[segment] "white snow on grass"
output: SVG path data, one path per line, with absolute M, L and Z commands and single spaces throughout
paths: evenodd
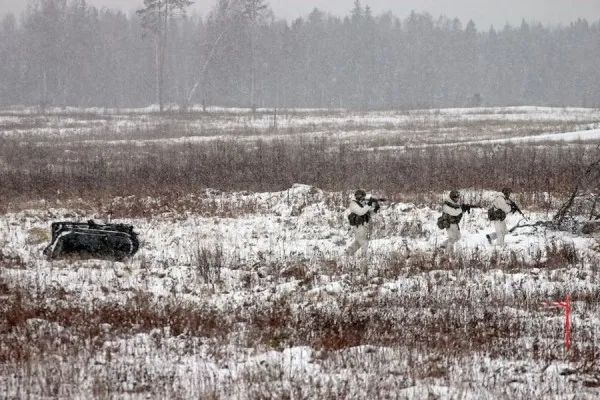
M 143 330 L 143 314 L 125 330 L 115 321 L 95 327 L 92 338 L 70 326 L 83 326 L 81 321 L 50 321 L 42 315 L 26 317 L 24 325 L 1 331 L 0 398 L 216 398 L 249 399 L 261 398 L 538 399 L 594 399 L 600 396 L 597 366 L 586 364 L 600 328 L 597 306 L 588 299 L 597 297 L 598 241 L 594 236 L 533 226 L 521 228 L 508 235 L 505 247 L 490 246 L 484 236 L 493 229 L 485 214 L 493 193 L 473 188 L 461 190 L 466 200 L 484 206 L 466 215 L 461 223 L 462 236 L 455 254 L 447 255 L 437 248 L 446 235 L 434 224 L 441 208 L 389 200 L 373 219 L 369 255 L 346 258 L 343 252 L 353 239 L 345 216 L 351 193 L 332 193 L 299 182 L 286 190 L 264 193 L 207 191 L 196 195 L 214 199 L 217 210 L 234 210 L 233 214 L 204 216 L 191 211 L 181 215 L 167 210 L 151 217 L 111 221 L 133 225 L 141 240 L 140 251 L 124 262 L 93 260 L 47 260 L 41 252 L 49 242 L 50 223 L 62 220 L 105 222 L 101 211 L 51 208 L 41 202 L 0 216 L 0 298 L 15 290 L 25 290 L 51 311 L 64 308 L 98 311 L 101 307 L 143 307 L 145 300 L 156 312 L 187 306 L 203 315 L 217 314 L 216 329 L 204 335 L 192 331 L 175 332 L 172 325 Z M 520 107 L 492 109 L 455 109 L 406 113 L 458 120 L 482 118 L 526 120 L 572 120 L 587 124 L 600 119 L 599 110 Z M 346 115 L 339 109 L 332 115 L 296 110 L 287 127 L 357 124 L 373 127 L 402 123 L 403 113 L 389 112 Z M 542 302 L 562 300 L 565 294 L 573 294 L 572 339 L 576 351 L 565 351 L 563 310 L 545 308 Z M 598 140 L 599 129 L 501 140 Z M 13 342 L 54 343 L 50 346 L 12 364 Z M 215 110 L 243 116 L 230 124 L 268 129 L 268 117 L 257 122 L 239 110 Z M 551 213 L 524 209 L 529 224 L 550 219 Z M 510 214 L 507 220 L 509 228 L 521 221 L 521 216 Z M 461 331 L 478 333 L 475 338 L 451 336 Z M 0 127 L 18 122 L 12 117 L 1 117 Z M 115 118 L 112 122 L 119 126 L 137 121 Z M 452 327 L 434 325 L 439 320 L 455 323 Z M 130 111 L 142 115 L 150 110 Z M 93 111 L 112 115 L 110 110 Z M 127 203 L 127 197 L 113 201 Z M 305 320 L 316 326 L 303 326 Z M 33 131 L 42 136 L 49 132 Z

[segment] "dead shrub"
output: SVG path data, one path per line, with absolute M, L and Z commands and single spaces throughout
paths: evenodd
M 40 293 L 39 297 L 34 297 L 30 294 L 18 292 L 9 298 L 0 310 L 0 316 L 5 322 L 5 330 L 22 326 L 31 318 L 40 318 L 51 322 L 55 322 L 68 329 L 77 331 L 81 339 L 97 337 L 101 332 L 100 326 L 104 324 L 110 324 L 114 333 L 128 333 L 147 332 L 157 328 L 170 327 L 174 334 L 180 334 L 186 332 L 196 335 L 209 337 L 225 335 L 229 330 L 227 321 L 217 311 L 210 308 L 188 303 L 179 303 L 174 300 L 159 304 L 152 294 L 138 291 L 124 305 L 111 303 L 101 304 L 91 308 L 84 308 L 73 305 L 64 307 L 52 307 L 47 305 L 45 299 L 52 298 L 51 292 Z
M 0 248 L 0 266 L 4 268 L 17 269 L 26 269 L 26 264 L 20 255 L 6 253 Z
M 280 271 L 279 275 L 283 278 L 292 278 L 302 280 L 306 279 L 308 275 L 308 270 L 306 266 L 300 261 L 290 261 L 285 264 Z
M 221 271 L 224 266 L 223 248 L 220 244 L 216 244 L 212 249 L 198 245 L 194 254 L 194 260 L 192 261 L 195 266 L 199 277 L 207 284 L 213 284 L 221 279 Z
M 100 199 L 109 199 L 119 196 L 134 196 L 138 200 L 128 207 L 114 206 L 114 216 L 122 217 L 168 211 L 176 213 L 195 206 L 177 199 L 183 194 L 196 193 L 208 187 L 224 190 L 272 191 L 286 189 L 298 182 L 333 191 L 346 190 L 357 185 L 373 188 L 399 199 L 408 194 L 423 197 L 423 201 L 432 201 L 422 193 L 439 193 L 448 189 L 444 182 L 452 182 L 452 187 L 472 187 L 495 188 L 498 181 L 511 182 L 515 191 L 555 193 L 565 193 L 592 156 L 591 152 L 575 150 L 565 146 L 503 146 L 499 149 L 490 145 L 481 145 L 452 148 L 409 148 L 403 152 L 379 151 L 362 153 L 359 157 L 336 139 L 323 137 L 317 139 L 297 141 L 286 140 L 256 141 L 217 140 L 190 144 L 143 144 L 125 143 L 120 147 L 107 149 L 104 144 L 80 145 L 66 141 L 52 146 L 41 146 L 32 139 L 21 142 L 6 140 L 6 146 L 0 146 L 0 156 L 10 168 L 0 170 L 5 201 L 18 209 L 22 200 L 45 198 L 50 202 L 79 198 L 94 205 Z M 156 127 L 156 134 L 162 137 L 178 137 L 186 132 L 179 124 Z M 153 209 L 142 203 L 147 196 L 166 199 Z M 530 199 L 521 199 L 525 205 L 530 200 L 544 208 L 545 199 L 535 196 Z M 405 226 L 408 235 L 423 235 L 418 226 Z M 374 138 L 373 147 L 386 143 L 386 138 Z
M 4 303 L 8 306 L 3 312 L 7 327 L 10 328 L 21 326 L 30 318 L 38 317 L 40 314 L 40 310 L 33 309 L 26 304 L 28 296 L 20 291 L 17 291 L 14 296 L 11 296 L 10 300 Z
M 546 267 L 553 268 L 564 268 L 568 266 L 576 265 L 581 259 L 581 257 L 573 243 L 559 243 L 553 242 L 546 247 L 547 256 Z
M 398 251 L 390 253 L 386 258 L 379 270 L 381 277 L 389 279 L 395 279 L 404 274 L 407 267 L 409 267 L 411 262 L 409 254 L 405 254 Z

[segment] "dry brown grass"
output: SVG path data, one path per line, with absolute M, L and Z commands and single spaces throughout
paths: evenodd
M 160 299 L 143 290 L 133 291 L 125 304 L 106 302 L 89 307 L 79 306 L 71 294 L 58 290 L 47 290 L 38 294 L 2 285 L 3 302 L 0 312 L 0 332 L 7 340 L 0 356 L 4 360 L 21 361 L 33 352 L 46 351 L 57 351 L 58 347 L 43 341 L 23 342 L 26 337 L 13 334 L 27 327 L 27 321 L 37 318 L 56 323 L 70 331 L 80 342 L 102 336 L 101 326 L 107 323 L 113 336 L 129 335 L 169 327 L 174 336 L 182 334 L 221 340 L 236 330 L 239 323 L 243 323 L 247 342 L 274 348 L 303 345 L 322 350 L 336 350 L 367 344 L 382 346 L 413 345 L 436 351 L 444 349 L 459 353 L 483 352 L 511 358 L 523 350 L 517 339 L 524 335 L 545 336 L 541 324 L 536 324 L 536 313 L 531 304 L 539 304 L 557 294 L 538 292 L 522 297 L 495 291 L 481 298 L 474 298 L 469 287 L 453 284 L 454 292 L 446 292 L 444 285 L 445 274 L 462 270 L 474 276 L 496 268 L 509 273 L 526 273 L 534 268 L 563 268 L 576 265 L 583 256 L 570 245 L 549 247 L 543 264 L 539 260 L 527 261 L 511 252 L 493 253 L 490 259 L 479 253 L 466 254 L 451 261 L 437 255 L 393 253 L 376 268 L 376 277 L 388 279 L 427 277 L 426 287 L 400 296 L 368 295 L 356 297 L 342 294 L 336 299 L 340 312 L 323 307 L 307 305 L 297 308 L 297 300 L 291 295 L 262 303 L 216 310 L 200 304 L 183 301 L 176 298 Z M 312 287 L 315 283 L 308 269 L 321 267 L 297 262 L 269 266 L 274 271 L 280 271 L 280 279 L 292 278 Z M 218 247 L 213 250 L 204 248 L 199 252 L 198 260 L 201 276 L 209 283 L 216 280 L 214 268 L 220 270 L 222 262 Z M 598 299 L 598 292 L 572 293 L 573 300 L 592 304 Z M 530 320 L 526 321 L 512 314 L 501 311 L 503 303 L 530 313 Z M 378 288 L 377 284 L 366 286 L 361 282 L 350 288 L 352 292 Z M 64 305 L 55 308 L 54 303 Z
M 59 129 L 61 118 L 76 120 L 75 126 L 95 128 L 57 136 L 51 133 L 40 135 L 25 133 L 19 137 L 8 135 L 0 137 L 0 208 L 18 209 L 28 202 L 43 199 L 50 205 L 79 199 L 111 212 L 116 217 L 150 216 L 154 211 L 168 209 L 177 214 L 194 208 L 186 196 L 208 188 L 229 191 L 247 190 L 257 192 L 287 189 L 295 183 L 304 183 L 333 192 L 359 187 L 376 190 L 398 200 L 428 201 L 426 193 L 438 193 L 453 188 L 497 189 L 505 185 L 528 194 L 519 199 L 523 205 L 544 209 L 549 207 L 547 195 L 565 195 L 590 160 L 598 158 L 598 151 L 585 146 L 571 146 L 566 144 L 470 145 L 447 147 L 414 147 L 419 145 L 477 138 L 511 136 L 577 128 L 575 121 L 555 122 L 530 119 L 518 123 L 493 119 L 481 121 L 459 120 L 440 120 L 433 114 L 408 114 L 409 120 L 383 127 L 386 134 L 373 134 L 373 126 L 351 122 L 343 126 L 299 126 L 275 139 L 271 133 L 249 128 L 199 129 L 203 122 L 236 120 L 247 116 L 223 113 L 207 114 L 201 112 L 150 114 L 145 121 L 136 114 L 105 115 L 101 114 L 60 112 L 55 115 L 30 115 L 19 118 L 20 129 L 35 131 L 40 128 Z M 307 138 L 301 134 L 316 129 L 356 132 L 350 142 L 329 137 Z M 223 139 L 180 144 L 172 139 L 221 134 Z M 131 129 L 115 130 L 109 122 L 119 120 L 136 124 Z M 149 196 L 162 202 L 152 210 L 143 201 Z M 302 119 L 305 114 L 289 112 L 281 118 Z M 110 204 L 115 197 L 127 198 L 125 205 Z M 324 116 L 340 117 L 339 113 L 322 111 Z M 394 150 L 380 150 L 386 146 L 408 146 Z M 262 135 L 264 139 L 249 139 L 248 135 Z M 210 208 L 208 201 L 201 208 Z
M 31 366 L 40 365 L 53 369 L 54 358 L 76 360 L 88 369 L 98 357 L 110 366 L 110 374 L 102 364 L 87 371 L 94 380 L 94 395 L 107 398 L 116 393 L 151 393 L 155 396 L 173 396 L 168 370 L 158 377 L 145 362 L 129 366 L 117 361 L 123 354 L 113 344 L 141 333 L 148 333 L 156 352 L 171 351 L 178 355 L 193 355 L 200 350 L 198 343 L 208 344 L 215 362 L 226 365 L 232 346 L 255 349 L 259 352 L 270 350 L 282 351 L 295 346 L 308 346 L 314 351 L 315 363 L 358 371 L 367 358 L 375 365 L 387 365 L 386 357 L 378 352 L 392 349 L 402 356 L 401 375 L 413 380 L 449 379 L 458 360 L 482 357 L 505 360 L 532 360 L 543 364 L 567 359 L 588 388 L 596 385 L 598 352 L 594 347 L 594 325 L 580 325 L 573 332 L 573 350 L 564 355 L 560 326 L 549 330 L 548 318 L 558 313 L 539 306 L 544 300 L 563 297 L 564 293 L 536 291 L 530 293 L 477 288 L 447 281 L 447 276 L 459 272 L 480 276 L 494 268 L 508 274 L 525 274 L 532 269 L 544 267 L 535 260 L 529 262 L 508 252 L 494 254 L 494 263 L 486 262 L 485 254 L 467 254 L 449 264 L 443 257 L 415 253 L 408 257 L 402 252 L 392 254 L 376 267 L 378 279 L 370 282 L 356 281 L 337 294 L 323 294 L 319 301 L 310 301 L 299 292 L 268 299 L 252 300 L 250 295 L 243 304 L 223 304 L 223 309 L 216 310 L 200 301 L 186 301 L 178 296 L 159 298 L 142 289 L 129 293 L 127 302 L 116 303 L 108 299 L 90 305 L 77 302 L 77 294 L 56 290 L 37 292 L 1 285 L 3 302 L 0 308 L 0 359 L 5 371 L 30 371 Z M 318 283 L 308 270 L 337 270 L 338 275 L 346 273 L 338 267 L 298 262 L 268 266 L 271 271 L 282 271 L 280 280 L 300 280 L 299 287 L 318 288 Z M 244 372 L 236 382 L 253 388 L 281 378 L 282 368 L 260 363 L 253 372 Z M 77 382 L 77 375 L 69 376 L 62 365 L 63 376 L 55 376 L 51 373 L 25 372 L 33 377 L 44 376 L 47 380 L 36 385 L 42 390 L 58 396 L 59 389 Z M 584 256 L 568 246 L 547 249 L 546 261 L 551 269 L 562 263 L 575 263 Z M 578 303 L 578 315 L 592 315 L 597 312 L 598 290 L 571 292 L 573 302 Z M 401 292 L 382 293 L 381 278 L 390 283 L 399 278 L 421 280 L 423 286 Z M 169 349 L 165 328 L 171 338 L 177 338 L 178 347 Z M 376 393 L 384 387 L 370 380 L 369 393 Z M 347 354 L 358 346 L 368 346 L 360 356 Z M 264 281 L 254 277 L 255 282 L 244 290 L 251 292 Z M 218 254 L 218 249 L 205 249 L 206 260 Z M 225 390 L 209 385 L 208 391 L 220 391 Z M 124 385 L 125 374 L 128 383 L 137 382 L 133 387 Z M 494 383 L 490 388 L 496 392 L 501 389 Z M 180 388 L 183 398 L 189 388 Z
M 256 265 L 238 265 L 241 303 L 225 303 L 218 310 L 201 301 L 202 285 L 212 285 L 217 292 L 222 269 L 229 267 L 220 247 L 198 247 L 191 262 L 198 279 L 189 298 L 178 292 L 166 298 L 154 296 L 147 287 L 123 290 L 101 287 L 107 298 L 88 304 L 60 286 L 42 290 L 10 285 L 0 277 L 0 362 L 5 376 L 22 373 L 21 389 L 30 387 L 27 379 L 46 378 L 35 384 L 46 397 L 70 396 L 65 387 L 77 387 L 77 375 L 53 375 L 54 357 L 76 361 L 94 378 L 90 389 L 98 399 L 126 393 L 166 398 L 186 398 L 188 388 L 174 388 L 170 371 L 151 377 L 149 363 L 130 366 L 120 363 L 95 366 L 94 356 L 102 355 L 107 363 L 117 359 L 110 344 L 145 332 L 168 356 L 195 354 L 200 342 L 208 344 L 215 363 L 225 363 L 231 347 L 281 350 L 296 346 L 310 346 L 323 369 L 335 358 L 337 367 L 357 371 L 365 358 L 373 357 L 376 366 L 387 362 L 377 349 L 392 349 L 403 356 L 402 376 L 366 381 L 364 390 L 373 399 L 415 384 L 415 380 L 451 379 L 453 365 L 461 360 L 486 356 L 493 359 L 550 361 L 567 359 L 590 377 L 584 385 L 595 388 L 598 353 L 595 347 L 595 325 L 582 323 L 573 330 L 574 349 L 565 356 L 560 327 L 549 331 L 547 320 L 553 313 L 538 306 L 544 301 L 564 296 L 564 290 L 557 286 L 536 290 L 517 287 L 504 291 L 500 277 L 495 288 L 469 284 L 492 271 L 500 276 L 548 274 L 595 263 L 569 243 L 551 243 L 533 255 L 511 251 L 462 253 L 452 258 L 401 247 L 371 265 L 376 279 L 366 278 L 357 264 L 317 257 L 313 259 L 262 260 Z M 177 220 L 188 214 L 228 217 L 260 213 L 266 207 L 251 196 L 225 200 L 219 191 L 272 191 L 286 189 L 299 182 L 336 192 L 325 197 L 326 206 L 334 210 L 344 206 L 343 191 L 361 186 L 400 201 L 429 205 L 439 202 L 437 194 L 452 187 L 491 188 L 507 185 L 514 187 L 524 208 L 552 209 L 552 196 L 562 196 L 596 152 L 576 146 L 474 146 L 357 152 L 354 146 L 326 139 L 310 140 L 217 141 L 191 144 L 123 144 L 119 147 L 63 141 L 50 145 L 1 139 L 0 161 L 11 168 L 0 168 L 1 208 L 14 210 L 29 207 L 32 201 L 44 199 L 40 207 L 59 205 L 74 210 L 89 210 L 115 218 L 146 217 L 167 213 Z M 283 368 L 270 370 L 259 364 L 258 369 L 237 381 L 233 390 L 244 388 L 251 398 L 309 397 L 316 393 L 294 381 L 283 389 L 270 386 L 282 383 Z M 570 293 L 581 316 L 597 314 L 599 290 L 585 286 Z M 174 122 L 139 132 L 139 137 L 174 137 L 191 134 Z M 421 238 L 430 234 L 418 222 L 404 221 L 394 228 L 407 238 Z M 33 267 L 20 257 L 0 252 L 0 267 L 8 270 Z M 322 398 L 352 398 L 351 388 L 343 386 L 321 389 Z M 217 398 L 227 391 L 213 382 L 203 387 L 203 398 Z M 401 144 L 396 140 L 366 139 L 359 144 L 369 146 Z M 169 342 L 162 333 L 166 328 L 178 342 L 177 350 L 164 350 Z M 331 280 L 344 285 L 342 291 L 329 293 L 322 288 Z M 152 259 L 142 259 L 139 266 L 143 272 L 158 268 Z M 288 294 L 276 293 L 279 282 L 298 286 Z M 345 355 L 357 346 L 375 346 L 359 356 Z M 48 367 L 48 374 L 31 368 L 34 364 Z M 395 280 L 402 280 L 406 289 L 393 288 Z M 490 384 L 497 393 L 502 391 L 502 382 Z M 254 294 L 257 288 L 265 289 L 270 295 Z M 596 271 L 588 266 L 581 279 Z M 309 197 L 299 207 L 312 204 Z M 138 382 L 130 388 L 122 382 Z M 31 230 L 32 241 L 40 234 Z M 378 226 L 382 234 L 388 227 Z
M 530 146 L 505 146 L 500 149 L 489 146 L 474 146 L 452 149 L 439 148 L 417 149 L 404 152 L 357 152 L 348 147 L 325 139 L 314 142 L 293 143 L 285 141 L 242 143 L 227 141 L 181 145 L 150 145 L 141 147 L 125 144 L 117 150 L 99 145 L 81 148 L 69 145 L 50 147 L 6 142 L 0 149 L 0 156 L 10 168 L 0 170 L 0 179 L 3 189 L 2 201 L 13 209 L 30 200 L 45 199 L 49 203 L 78 199 L 108 208 L 113 197 L 130 197 L 128 210 L 116 206 L 112 213 L 121 216 L 148 216 L 142 202 L 148 195 L 163 202 L 154 206 L 159 209 L 169 208 L 176 213 L 194 207 L 186 202 L 185 195 L 195 193 L 209 187 L 224 190 L 274 191 L 286 189 L 299 182 L 312 185 L 325 190 L 338 191 L 356 187 L 372 188 L 400 199 L 420 193 L 441 192 L 456 187 L 496 189 L 500 186 L 511 186 L 517 192 L 527 192 L 521 200 L 525 206 L 547 207 L 547 198 L 533 195 L 541 192 L 563 194 L 568 192 L 587 164 L 597 153 L 560 146 L 543 148 Z

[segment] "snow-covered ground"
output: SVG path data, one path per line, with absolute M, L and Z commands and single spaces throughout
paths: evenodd
M 600 128 L 600 109 L 585 108 L 508 107 L 425 110 L 377 111 L 357 113 L 344 110 L 319 110 L 291 109 L 277 110 L 259 109 L 256 115 L 244 109 L 224 109 L 213 107 L 205 114 L 198 110 L 192 115 L 173 113 L 166 116 L 143 109 L 49 109 L 44 115 L 34 114 L 34 109 L 0 110 L 0 137 L 8 137 L 51 142 L 69 140 L 101 142 L 107 144 L 118 144 L 123 140 L 145 143 L 174 141 L 185 142 L 233 138 L 237 140 L 274 139 L 290 137 L 322 137 L 356 141 L 372 136 L 384 136 L 391 139 L 401 141 L 403 145 L 419 145 L 425 143 L 443 143 L 453 139 L 462 141 L 504 139 L 511 137 L 546 135 L 538 140 L 553 140 L 552 133 L 579 132 L 575 135 L 585 140 L 591 133 L 578 133 Z M 458 127 L 462 128 L 460 138 L 456 136 Z M 170 131 L 178 132 L 174 138 Z
M 0 216 L 0 309 L 7 321 L 0 323 L 0 398 L 143 398 L 280 399 L 284 398 L 513 399 L 594 399 L 600 397 L 600 374 L 596 344 L 600 326 L 598 315 L 598 243 L 595 236 L 531 226 L 514 230 L 502 248 L 489 245 L 484 235 L 492 230 L 485 211 L 493 193 L 473 188 L 462 190 L 466 201 L 481 201 L 483 209 L 473 209 L 461 222 L 462 238 L 452 255 L 438 249 L 446 234 L 435 226 L 440 209 L 390 199 L 373 219 L 369 254 L 349 257 L 342 254 L 352 239 L 345 211 L 354 188 L 335 193 L 299 183 L 283 191 L 266 193 L 224 192 L 209 189 L 189 196 L 189 204 L 210 205 L 210 213 L 161 211 L 150 217 L 114 221 L 133 225 L 141 240 L 140 250 L 126 262 L 45 260 L 41 252 L 48 243 L 50 222 L 61 220 L 107 220 L 103 210 L 66 205 L 60 210 L 40 202 Z M 495 110 L 503 118 L 567 120 L 595 127 L 600 116 L 597 110 L 522 108 Z M 568 293 L 572 300 L 572 349 L 564 347 L 564 311 L 546 307 L 543 302 L 563 300 Z M 439 110 L 436 115 L 465 120 L 475 115 L 496 115 L 489 109 Z M 550 219 L 553 213 L 524 210 L 529 224 Z M 356 123 L 378 129 L 377 115 L 356 116 Z M 519 214 L 508 216 L 509 228 L 522 220 Z M 562 135 L 563 141 L 582 137 L 583 133 Z M 335 125 L 335 116 L 313 123 Z M 117 198 L 114 203 L 126 204 L 133 199 Z

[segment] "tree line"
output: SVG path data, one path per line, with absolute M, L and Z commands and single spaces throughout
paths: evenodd
M 414 12 L 403 18 L 387 13 L 375 16 L 367 4 L 350 0 L 348 15 L 337 17 L 315 9 L 308 15 L 289 22 L 275 17 L 266 0 L 216 0 L 212 11 L 205 16 L 189 13 L 187 0 L 143 0 L 137 13 L 127 15 L 121 11 L 90 6 L 83 0 L 35 0 L 18 18 L 10 13 L 3 15 L 0 30 L 0 106 L 15 105 L 101 107 L 143 107 L 151 104 L 187 106 L 193 104 L 239 107 L 294 107 L 347 108 L 356 110 L 518 105 L 579 106 L 600 107 L 600 92 L 595 89 L 600 77 L 600 21 L 590 22 L 582 18 L 564 26 L 545 26 L 523 20 L 520 26 L 491 27 L 482 31 L 470 20 L 464 25 L 459 19 Z

